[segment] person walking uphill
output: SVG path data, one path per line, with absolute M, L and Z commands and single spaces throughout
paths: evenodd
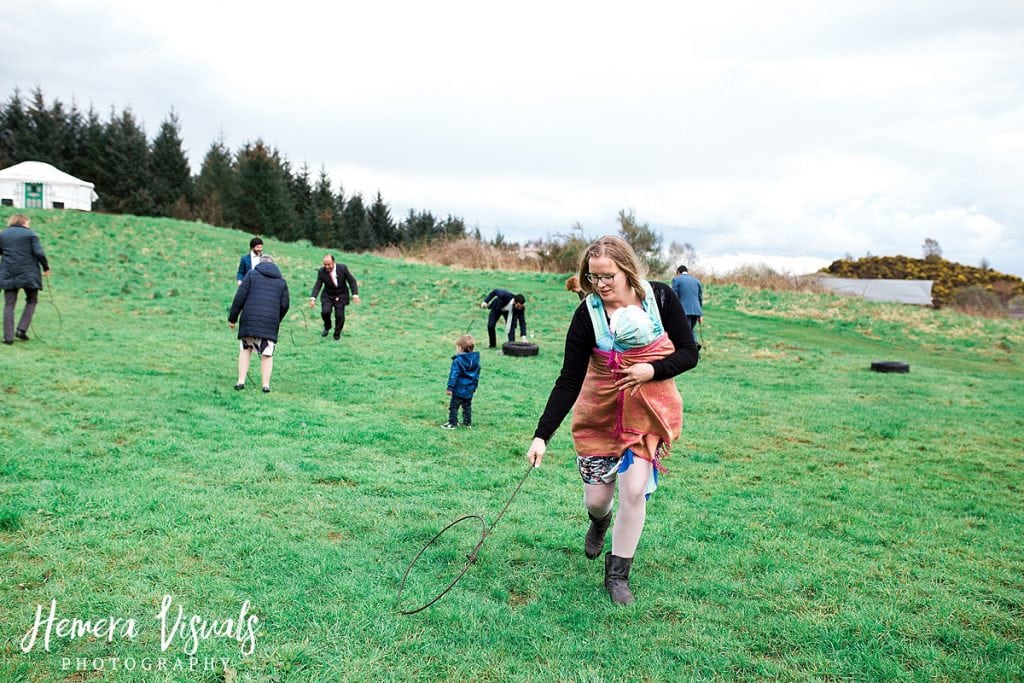
M 525 305 L 525 297 L 521 294 L 515 294 L 505 289 L 493 289 L 485 298 L 480 307 L 490 309 L 487 326 L 489 341 L 489 348 L 496 348 L 496 327 L 499 317 L 503 317 L 506 321 L 506 330 L 509 342 L 515 341 L 514 330 L 518 322 L 521 337 L 526 335 Z
M 279 327 L 289 308 L 289 296 L 287 284 L 271 255 L 263 255 L 259 264 L 244 277 L 236 292 L 228 317 L 229 326 L 233 329 L 238 321 L 238 336 L 240 343 L 238 366 L 238 380 L 234 388 L 239 391 L 244 389 L 252 353 L 256 350 L 261 360 L 262 391 L 269 394 L 271 376 L 273 368 L 273 356 L 278 338 Z
M 321 303 L 321 314 L 324 326 L 320 337 L 326 337 L 331 329 L 331 314 L 333 309 L 335 315 L 334 340 L 339 340 L 345 323 L 345 308 L 349 302 L 351 289 L 351 300 L 359 304 L 358 283 L 345 264 L 336 263 L 332 254 L 324 255 L 323 266 L 318 270 L 317 278 L 310 295 L 310 308 L 314 306 L 318 295 L 322 288 Z
M 687 272 L 686 265 L 680 265 L 677 269 L 677 274 L 672 281 L 672 288 L 679 300 L 693 332 L 696 344 L 697 325 L 702 323 L 703 288 L 699 280 Z
M 579 304 L 567 331 L 563 364 L 526 455 L 533 466 L 540 466 L 548 441 L 572 408 L 571 427 L 590 525 L 584 540 L 585 555 L 592 560 L 601 554 L 612 518 L 613 498 L 618 484 L 619 506 L 612 530 L 612 550 L 605 555 L 605 586 L 613 602 L 626 605 L 634 601 L 628 578 L 646 518 L 646 500 L 657 486 L 661 462 L 668 456 L 670 444 L 681 435 L 683 403 L 673 378 L 698 364 L 697 348 L 679 302 L 667 285 L 642 279 L 639 260 L 628 242 L 608 235 L 587 246 L 579 261 L 579 277 L 587 297 Z
M 40 269 L 46 277 L 50 276 L 49 264 L 37 234 L 29 228 L 30 220 L 25 214 L 15 214 L 10 217 L 7 228 L 0 233 L 0 289 L 4 289 L 3 344 L 13 345 L 15 337 L 24 341 L 30 340 L 27 334 L 38 302 L 39 291 L 43 289 Z M 23 289 L 26 297 L 26 304 L 16 330 L 14 322 L 18 289 Z

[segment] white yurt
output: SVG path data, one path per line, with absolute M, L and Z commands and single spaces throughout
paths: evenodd
M 4 206 L 10 206 L 20 208 L 45 208 L 91 210 L 92 202 L 98 199 L 93 183 L 81 180 L 56 168 L 48 163 L 33 161 L 26 161 L 0 170 L 0 202 Z

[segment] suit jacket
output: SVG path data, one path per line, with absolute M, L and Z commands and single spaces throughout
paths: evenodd
M 332 283 L 328 269 L 322 267 L 318 269 L 316 281 L 311 292 L 310 297 L 315 299 L 322 291 L 322 300 L 334 300 L 337 296 L 340 303 L 347 305 L 351 295 L 358 295 L 358 283 L 345 264 L 335 263 L 337 286 Z
M 495 288 L 485 297 L 484 301 L 491 310 L 500 310 L 505 308 L 514 297 L 514 293 L 503 289 Z
M 252 268 L 252 251 L 244 255 L 240 260 L 239 266 L 236 275 L 236 280 L 240 282 Z

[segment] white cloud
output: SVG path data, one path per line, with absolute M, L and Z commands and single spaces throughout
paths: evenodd
M 741 255 L 832 260 L 846 254 L 919 253 L 924 237 L 938 239 L 948 258 L 973 264 L 986 257 L 998 269 L 1023 274 L 1024 166 L 1024 4 L 1003 2 L 786 0 L 768 5 L 750 0 L 709 3 L 524 2 L 504 6 L 465 1 L 342 3 L 197 2 L 155 3 L 103 0 L 80 3 L 45 0 L 11 6 L 0 29 L 0 82 L 97 107 L 101 114 L 130 105 L 152 134 L 174 106 L 194 166 L 222 131 L 231 149 L 260 136 L 298 165 L 326 166 L 334 182 L 370 197 L 379 189 L 397 216 L 412 208 L 460 215 L 470 224 L 520 240 L 563 231 L 579 220 L 590 235 L 614 230 L 617 211 L 628 206 L 671 241 L 691 242 L 703 259 Z

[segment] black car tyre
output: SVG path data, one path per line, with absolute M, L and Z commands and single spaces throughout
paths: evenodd
M 513 342 L 505 342 L 502 347 L 503 354 L 509 356 L 519 356 L 521 357 L 538 355 L 539 349 L 537 345 L 529 342 Z
M 876 372 L 889 373 L 909 373 L 910 367 L 908 363 L 896 361 L 876 361 L 871 363 L 871 370 Z

